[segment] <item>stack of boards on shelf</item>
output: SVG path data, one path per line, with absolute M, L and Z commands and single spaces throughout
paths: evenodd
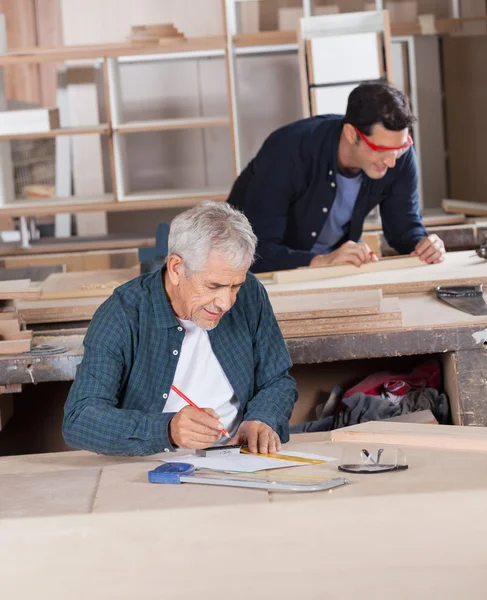
M 303 337 L 313 337 L 325 335 L 338 334 L 358 333 L 397 329 L 402 326 L 402 315 L 400 306 L 397 298 L 383 298 L 382 291 L 378 289 L 361 292 L 339 292 L 317 293 L 277 296 L 270 296 L 270 300 L 280 328 L 284 338 Z
M 16 308 L 15 301 L 22 299 L 26 299 L 39 298 L 41 289 L 29 280 L 16 280 L 12 281 L 4 281 L 0 282 L 0 355 L 8 355 L 31 351 L 32 331 L 22 329 L 22 321 Z
M 96 310 L 112 293 L 115 288 L 138 276 L 140 267 L 134 267 L 126 269 L 115 269 L 53 274 L 48 277 L 40 284 L 39 289 L 38 299 L 30 301 L 23 300 L 17 301 L 16 306 L 23 321 L 30 324 L 51 323 L 56 323 L 91 320 Z

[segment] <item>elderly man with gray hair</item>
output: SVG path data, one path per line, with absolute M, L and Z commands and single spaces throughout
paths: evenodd
M 177 216 L 171 223 L 167 261 L 163 268 L 135 279 L 118 288 L 94 315 L 84 341 L 85 353 L 65 406 L 63 434 L 68 445 L 104 454 L 121 455 L 147 455 L 180 448 L 199 449 L 228 442 L 247 444 L 252 452 L 274 452 L 289 438 L 289 420 L 297 395 L 295 381 L 288 373 L 291 361 L 264 288 L 248 270 L 254 258 L 256 238 L 246 217 L 228 204 L 208 201 Z M 222 429 L 229 437 L 222 437 Z

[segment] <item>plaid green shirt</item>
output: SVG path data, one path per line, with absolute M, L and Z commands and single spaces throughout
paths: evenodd
M 173 449 L 168 434 L 169 421 L 175 414 L 163 411 L 174 377 L 185 332 L 177 320 L 165 293 L 160 270 L 139 277 L 116 289 L 112 296 L 98 309 L 92 320 L 84 341 L 84 356 L 66 403 L 63 427 L 64 438 L 70 446 L 113 455 L 147 455 Z M 233 307 L 221 319 L 217 327 L 209 332 L 211 346 L 241 405 L 244 420 L 258 420 L 271 426 L 285 443 L 289 437 L 289 420 L 297 395 L 295 380 L 287 373 L 292 363 L 264 288 L 256 278 L 249 273 Z

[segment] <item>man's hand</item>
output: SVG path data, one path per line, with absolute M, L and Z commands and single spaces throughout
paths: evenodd
M 224 427 L 219 421 L 219 417 L 213 409 L 205 408 L 201 411 L 191 406 L 187 406 L 180 410 L 171 420 L 169 424 L 169 432 L 171 440 L 174 446 L 182 448 L 193 449 L 202 449 L 210 446 L 222 437 L 220 430 Z
M 327 266 L 351 263 L 358 267 L 369 262 L 377 262 L 378 260 L 377 256 L 373 253 L 368 245 L 363 243 L 357 243 L 352 241 L 348 241 L 336 250 L 326 255 L 318 255 L 313 258 L 310 263 L 310 267 L 316 267 Z
M 229 444 L 246 444 L 252 453 L 263 453 L 261 454 L 274 453 L 282 448 L 279 437 L 271 427 L 259 421 L 244 421 L 240 426 L 235 436 Z
M 420 240 L 412 254 L 418 256 L 424 263 L 432 264 L 441 263 L 445 257 L 445 249 L 443 241 L 435 234 L 432 234 L 427 237 Z

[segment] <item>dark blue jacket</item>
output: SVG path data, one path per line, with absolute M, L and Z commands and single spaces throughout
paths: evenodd
M 311 250 L 330 212 L 336 193 L 337 151 L 344 117 L 338 115 L 315 116 L 292 123 L 276 131 L 269 136 L 256 156 L 236 180 L 228 199 L 229 203 L 243 211 L 249 219 L 258 238 L 257 259 L 252 270 L 258 272 L 290 269 L 308 265 L 315 254 Z M 376 205 L 380 206 L 383 230 L 388 243 L 402 255 L 413 251 L 418 241 L 427 235 L 418 206 L 418 183 L 415 153 L 411 147 L 380 180 L 373 180 L 364 175 L 362 184 L 348 229 L 337 247 L 348 240 L 360 241 L 365 217 Z

